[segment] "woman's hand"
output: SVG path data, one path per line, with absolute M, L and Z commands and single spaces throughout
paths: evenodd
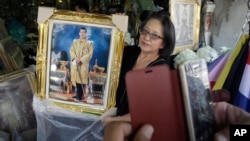
M 218 90 L 214 91 L 211 92 L 212 100 L 214 101 L 213 106 L 216 124 L 217 131 L 215 135 L 214 136 L 214 141 L 229 141 L 229 128 L 230 124 L 250 124 L 250 114 L 243 110 L 235 106 L 228 103 L 221 101 L 228 101 L 230 98 L 230 94 L 227 90 L 223 89 L 222 90 Z M 130 122 L 131 121 L 130 114 L 127 114 L 127 115 L 115 117 L 107 117 L 103 119 L 103 122 L 107 124 L 105 129 L 104 140 L 105 141 L 122 141 L 127 140 L 131 133 L 132 128 Z M 154 130 L 152 126 L 147 124 L 143 125 L 136 134 L 134 141 L 149 141 L 151 138 Z
M 225 102 L 218 102 L 213 104 L 214 108 L 214 113 L 216 122 L 216 126 L 218 130 L 214 136 L 214 141 L 229 141 L 229 128 L 230 124 L 250 124 L 250 114 L 243 110 L 237 107 L 232 105 Z M 104 141 L 123 141 L 127 140 L 130 136 L 132 132 L 132 128 L 130 122 L 118 121 L 108 122 L 105 128 L 104 139 Z M 144 124 L 136 134 L 133 141 L 149 141 L 151 138 L 154 131 L 153 127 L 148 124 Z
M 214 137 L 215 137 L 215 141 L 229 141 L 230 134 L 229 133 L 230 124 L 250 124 L 250 114 L 243 110 L 233 105 L 229 104 L 225 102 L 216 102 L 218 103 L 214 103 L 213 108 L 214 106 L 214 112 L 216 123 L 217 131 Z
M 105 128 L 104 137 L 103 141 L 124 141 L 129 139 L 132 132 L 132 128 L 130 123 L 128 122 L 124 122 L 118 121 L 120 122 L 112 122 L 107 124 Z M 135 135 L 133 141 L 150 141 L 151 138 L 154 131 L 154 128 L 150 125 L 146 124 L 142 126 Z
M 230 98 L 230 94 L 228 90 L 224 89 L 219 89 L 221 90 L 215 90 L 211 91 L 211 97 L 213 102 L 228 101 Z

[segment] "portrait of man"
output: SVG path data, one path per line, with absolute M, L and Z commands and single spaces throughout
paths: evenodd
M 76 87 L 76 95 L 75 100 L 78 101 L 82 100 L 83 98 L 87 98 L 86 87 L 88 80 L 89 62 L 92 57 L 93 53 L 93 47 L 92 43 L 89 43 L 86 38 L 87 36 L 87 32 L 86 28 L 82 27 L 79 32 L 79 39 L 75 39 L 72 44 L 70 48 L 71 66 L 71 80 L 72 84 Z
M 63 102 L 73 102 L 77 104 L 95 104 L 102 105 L 104 100 L 104 96 L 108 67 L 108 60 L 110 51 L 111 39 L 112 30 L 110 28 L 97 26 L 93 26 L 81 24 L 67 23 L 54 23 L 51 35 L 50 67 L 50 71 L 49 98 L 56 100 L 60 100 Z

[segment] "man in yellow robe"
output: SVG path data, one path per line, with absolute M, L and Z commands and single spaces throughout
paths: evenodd
M 82 27 L 79 32 L 79 39 L 75 39 L 72 44 L 70 48 L 71 64 L 71 80 L 73 85 L 76 86 L 76 99 L 77 101 L 82 100 L 84 94 L 85 98 L 87 96 L 86 89 L 88 81 L 89 66 L 89 62 L 93 54 L 93 47 L 92 43 L 89 43 L 86 38 L 87 36 L 87 32 L 86 28 Z

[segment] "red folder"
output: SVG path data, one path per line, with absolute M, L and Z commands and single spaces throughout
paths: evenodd
M 153 125 L 154 129 L 154 133 L 151 141 L 171 140 L 178 141 L 188 141 L 188 132 L 187 128 L 184 108 L 183 101 L 181 93 L 181 85 L 179 79 L 178 70 L 171 70 L 165 65 L 161 66 L 156 66 L 148 68 L 141 70 L 136 70 L 128 72 L 126 76 L 126 82 L 128 98 L 131 117 L 132 123 L 133 132 L 136 132 L 143 124 L 147 123 Z

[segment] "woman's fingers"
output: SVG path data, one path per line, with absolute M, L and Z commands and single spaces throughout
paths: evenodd
M 146 124 L 142 126 L 136 134 L 133 141 L 150 141 L 152 137 L 154 130 L 153 126 L 148 124 Z
M 215 102 L 213 106 L 214 110 L 215 117 L 217 128 L 220 129 L 225 128 L 225 127 L 230 125 L 231 124 L 250 124 L 250 114 L 243 110 L 238 107 L 232 105 L 225 102 L 217 102 L 216 104 Z
M 230 99 L 230 95 L 229 91 L 225 89 L 220 89 L 222 90 L 215 90 L 211 91 L 211 95 L 212 99 L 213 102 L 228 101 Z
M 110 122 L 112 123 L 108 123 L 105 128 L 104 136 L 103 141 L 123 141 L 127 140 L 127 139 L 130 135 L 132 132 L 132 128 L 130 123 L 126 122 Z
M 131 138 L 132 132 L 132 127 L 130 123 L 128 122 L 111 122 L 106 125 L 104 135 L 103 141 L 125 141 Z M 154 131 L 154 129 L 151 125 L 147 124 L 146 124 L 142 126 L 135 135 L 133 139 L 133 141 L 150 141 Z

